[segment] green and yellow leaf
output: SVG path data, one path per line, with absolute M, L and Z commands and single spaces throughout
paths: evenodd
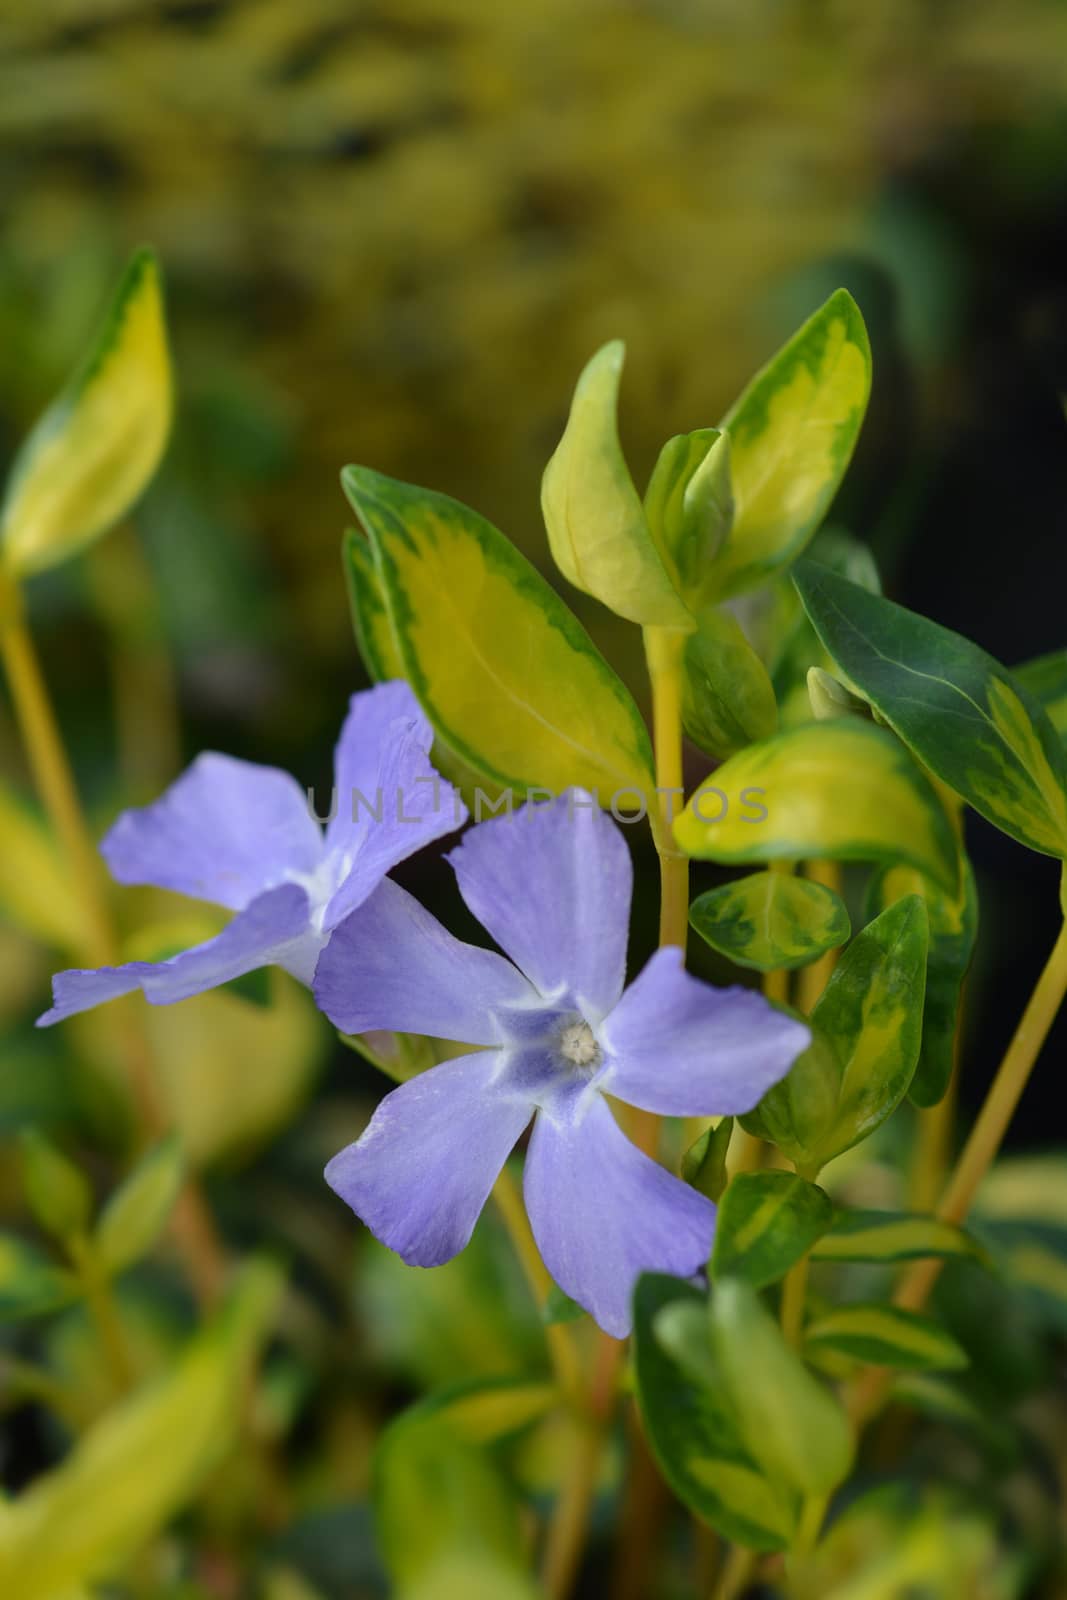
M 872 1303 L 839 1307 L 810 1323 L 805 1332 L 805 1346 L 814 1353 L 829 1349 L 871 1364 L 910 1370 L 954 1370 L 968 1365 L 967 1355 L 953 1336 L 929 1317 L 891 1305 Z
M 82 367 L 33 428 L 15 459 L 0 516 L 0 555 L 8 569 L 20 578 L 63 562 L 119 520 L 140 496 L 160 461 L 168 436 L 172 412 L 172 381 L 159 268 L 151 251 L 136 252 L 120 283 L 110 309 Z
M 962 1229 L 932 1216 L 844 1207 L 836 1213 L 830 1226 L 813 1246 L 812 1257 L 828 1260 L 872 1262 L 893 1262 L 934 1257 L 943 1258 L 963 1257 L 982 1258 L 985 1253 L 977 1241 Z
M 775 870 L 749 875 L 698 896 L 691 904 L 689 922 L 706 943 L 738 964 L 762 971 L 797 968 L 813 961 L 828 950 L 842 946 L 850 936 L 850 923 L 845 903 L 830 889 L 809 879 Z
M 754 587 L 799 554 L 824 517 L 848 465 L 863 421 L 870 391 L 871 363 L 869 343 L 860 311 L 846 290 L 837 290 L 751 381 L 720 426 L 730 436 L 732 479 L 735 508 L 732 529 L 715 563 L 717 589 L 720 598 Z
M 778 1171 L 736 1174 L 721 1197 L 716 1220 L 715 1242 L 709 1270 L 713 1280 L 735 1277 L 757 1289 L 781 1279 L 831 1225 L 834 1207 L 822 1189 L 794 1174 Z
M 653 537 L 676 589 L 695 616 L 716 598 L 715 560 L 732 527 L 734 512 L 730 465 L 730 442 L 728 436 L 716 429 L 703 429 L 669 439 L 660 452 L 644 497 L 645 514 Z
M 743 1443 L 770 1479 L 805 1495 L 829 1494 L 848 1475 L 854 1447 L 849 1423 L 836 1397 L 812 1374 L 792 1348 L 754 1290 L 736 1279 L 723 1279 L 714 1286 L 709 1307 L 713 1356 L 720 1372 L 725 1396 L 735 1415 Z
M 904 861 L 923 870 L 954 893 L 957 883 L 957 846 L 952 826 L 934 789 L 899 742 L 885 730 L 853 719 L 805 724 L 748 747 L 725 762 L 690 800 L 675 824 L 675 838 L 686 854 L 729 864 L 816 857 L 844 860 Z
M 799 1506 L 793 1491 L 768 1476 L 743 1440 L 731 1406 L 727 1404 L 712 1348 L 704 1296 L 675 1278 L 645 1273 L 638 1282 L 634 1303 L 634 1360 L 637 1397 L 649 1446 L 668 1484 L 685 1506 L 722 1535 L 755 1550 L 771 1552 L 786 1548 L 794 1534 Z
M 694 621 L 677 593 L 657 549 L 622 452 L 617 429 L 618 391 L 626 347 L 618 339 L 604 346 L 588 362 L 577 383 L 565 431 L 544 472 L 540 499 L 552 556 L 564 578 L 623 617 L 640 624 L 689 629 Z
M 926 874 L 908 866 L 891 867 L 874 875 L 867 900 L 871 916 L 907 894 L 919 894 L 926 904 L 930 927 L 922 1041 L 918 1063 L 909 1091 L 910 1100 L 922 1107 L 936 1104 L 947 1090 L 955 1057 L 957 1028 L 963 984 L 972 959 L 978 928 L 978 897 L 973 871 L 962 845 L 959 850 L 960 884 L 957 894 L 949 895 Z
M 783 1080 L 768 1091 L 754 1111 L 741 1119 L 746 1129 L 779 1145 L 802 1171 L 813 1176 L 831 1159 L 870 1135 L 894 1110 L 907 1091 L 917 1062 L 921 1038 L 928 933 L 925 904 L 913 895 L 894 904 L 856 936 L 842 956 L 809 1018 L 814 1038 Z
M 654 782 L 648 734 L 631 696 L 593 645 L 582 626 L 545 581 L 505 537 L 482 517 L 446 496 L 408 486 L 362 468 L 346 468 L 344 486 L 371 539 L 405 672 L 440 738 L 474 770 L 517 790 L 546 788 L 558 794 L 573 785 L 597 792 L 604 799 L 623 791 L 645 795 Z

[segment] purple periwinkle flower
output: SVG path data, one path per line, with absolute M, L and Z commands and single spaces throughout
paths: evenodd
M 353 696 L 336 748 L 334 807 L 325 831 L 312 813 L 306 794 L 294 778 L 277 769 L 210 752 L 201 755 L 152 806 L 122 813 L 100 846 L 114 879 L 123 884 L 153 885 L 224 906 L 237 914 L 218 936 L 161 962 L 131 961 L 115 967 L 61 972 L 53 980 L 53 1008 L 38 1020 L 45 1026 L 140 987 L 150 1003 L 168 1004 L 205 991 L 263 966 L 278 965 L 310 986 L 318 957 L 333 929 L 368 897 L 392 867 L 427 843 L 457 828 L 467 813 L 429 763 L 432 730 L 408 685 L 397 680 Z
M 475 826 L 449 856 L 466 904 L 511 959 L 461 942 L 398 886 L 386 880 L 333 934 L 319 961 L 314 988 L 319 1006 L 345 1032 L 387 1029 L 428 1034 L 485 1047 L 432 1068 L 385 1095 L 363 1135 L 328 1163 L 326 1179 L 379 1239 L 412 1265 L 438 1266 L 463 1249 L 511 1148 L 535 1118 L 525 1165 L 525 1200 L 538 1247 L 555 1282 L 613 1336 L 629 1332 L 631 1292 L 641 1271 L 656 1270 L 687 1278 L 704 1267 L 710 1253 L 716 1209 L 706 1198 L 639 1151 L 618 1128 L 606 1095 L 650 1112 L 684 1117 L 749 1111 L 810 1041 L 808 1029 L 745 988 L 716 989 L 686 974 L 682 949 L 661 948 L 623 993 L 632 875 L 629 853 L 619 828 L 579 791 Z

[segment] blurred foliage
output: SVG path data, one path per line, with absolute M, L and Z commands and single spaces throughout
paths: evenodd
M 336 474 L 351 459 L 472 502 L 547 569 L 537 484 L 565 421 L 576 372 L 605 339 L 628 341 L 620 427 L 640 487 L 665 436 L 714 423 L 760 361 L 840 282 L 855 294 L 871 330 L 877 376 L 866 430 L 834 518 L 868 540 L 891 579 L 930 515 L 958 558 L 971 525 L 936 498 L 939 440 L 949 435 L 973 478 L 1004 368 L 986 317 L 1012 254 L 1011 337 L 1038 354 L 1050 406 L 1062 377 L 1063 275 L 1025 257 L 1059 236 L 1067 94 L 1067 7 L 1051 0 L 337 0 L 5 0 L 0 18 L 0 468 L 65 376 L 131 247 L 150 241 L 165 268 L 178 376 L 177 427 L 165 465 L 133 521 L 75 566 L 34 581 L 29 596 L 80 779 L 100 820 L 159 791 L 193 748 L 212 743 L 322 780 L 339 705 L 360 677 L 337 555 L 346 513 Z M 263 1306 L 227 1307 L 198 1335 L 169 1251 L 133 1263 L 116 1290 L 138 1392 L 118 1409 L 68 1269 L 23 1203 L 15 1133 L 44 1129 L 106 1207 L 136 1167 L 129 1118 L 93 1015 L 58 1037 L 30 1028 L 53 956 L 78 948 L 82 930 L 50 841 L 32 810 L 6 701 L 0 697 L 0 1215 L 0 1313 L 26 1317 L 4 1335 L 1 1465 L 7 1489 L 38 1480 L 37 1505 L 75 1500 L 107 1566 L 115 1553 L 85 1485 L 128 1444 L 155 1524 L 176 1511 L 196 1538 L 158 1537 L 127 1591 L 179 1600 L 351 1600 L 386 1592 L 385 1561 L 411 1597 L 521 1596 L 512 1502 L 482 1540 L 425 1483 L 440 1560 L 428 1581 L 401 1530 L 380 1554 L 369 1531 L 373 1441 L 407 1400 L 481 1374 L 539 1373 L 543 1331 L 494 1217 L 461 1258 L 433 1275 L 408 1269 L 357 1231 L 321 1183 L 322 1162 L 363 1126 L 382 1081 L 351 1053 L 323 1062 L 326 1034 L 293 984 L 210 995 L 150 1021 L 188 1160 L 202 1169 L 228 1239 L 294 1262 L 237 1450 L 231 1449 L 242 1364 L 262 1338 Z M 965 1375 L 906 1374 L 897 1383 L 908 1493 L 860 1498 L 794 1575 L 798 1593 L 857 1600 L 921 1593 L 1008 1600 L 1040 1570 L 1057 1594 L 1067 1413 L 1061 1389 L 1041 1390 L 1061 1366 L 1067 1322 L 1067 1179 L 1061 1157 L 1000 1166 L 975 1223 L 1002 1276 L 953 1263 L 936 1308 L 972 1362 Z M 572 1423 L 532 1411 L 508 1438 L 453 1440 L 435 1413 L 410 1438 L 479 1482 L 490 1450 L 533 1503 L 556 1492 L 577 1445 Z M 909 1205 L 894 1164 L 914 1124 L 897 1118 L 827 1179 L 835 1201 L 862 1208 Z M 186 942 L 205 913 L 152 892 L 116 898 L 140 955 Z M 1000 543 L 1009 516 L 1041 518 L 1043 485 L 1022 451 L 988 539 L 1003 611 L 1027 573 Z M 644 694 L 637 648 L 623 624 L 573 592 L 567 598 L 638 694 Z M 823 1261 L 814 1282 L 866 1300 L 885 1287 L 880 1265 Z M 666 1593 L 687 1592 L 691 1554 L 680 1522 L 664 1555 Z M 1018 895 L 1034 885 L 1027 868 L 987 904 L 1016 940 Z M 137 1433 L 164 1411 L 171 1431 L 161 1444 Z M 430 900 L 447 895 L 436 867 L 419 866 Z M 219 1422 L 208 1440 L 209 1409 L 187 1398 L 205 1382 Z M 971 987 L 981 1017 L 988 944 Z M 610 1452 L 600 1490 L 618 1489 L 618 1461 Z M 598 1551 L 582 1592 L 601 1593 Z M 1060 536 L 1047 518 L 1027 549 Z M 1034 636 L 1019 656 L 1063 643 Z

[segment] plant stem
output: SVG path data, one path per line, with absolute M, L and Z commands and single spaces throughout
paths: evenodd
M 531 1230 L 522 1200 L 510 1172 L 505 1167 L 498 1178 L 493 1191 L 494 1199 L 539 1310 L 543 1310 L 553 1286 L 551 1277 L 543 1263 Z M 571 1405 L 579 1404 L 582 1391 L 582 1372 L 578 1355 L 566 1328 L 559 1324 L 548 1324 L 545 1328 L 546 1341 L 554 1373 L 561 1392 Z
M 679 945 L 685 950 L 688 930 L 688 859 L 673 842 L 673 821 L 680 811 L 684 797 L 682 759 L 681 688 L 685 635 L 673 629 L 650 627 L 644 630 L 645 648 L 652 691 L 653 711 L 653 733 L 657 794 L 656 818 L 653 822 L 653 832 L 660 861 L 661 890 L 659 946 Z
M 828 950 L 816 960 L 800 970 L 797 981 L 797 1002 L 799 1010 L 806 1015 L 813 1009 L 834 970 L 837 960 L 837 950 Z M 816 859 L 805 863 L 804 874 L 807 879 L 830 889 L 839 896 L 842 888 L 841 865 L 835 861 Z
M 649 817 L 660 865 L 661 890 L 659 946 L 686 946 L 688 929 L 688 860 L 674 844 L 672 824 L 684 796 L 682 773 L 681 680 L 684 635 L 674 630 L 651 627 L 643 630 L 653 703 L 653 733 L 657 793 L 649 798 Z M 549 1600 L 565 1600 L 577 1571 L 587 1533 L 599 1460 L 614 1408 L 625 1345 L 602 1332 L 597 1342 L 589 1411 L 591 1422 L 574 1457 L 547 1533 L 542 1578 Z M 635 1144 L 654 1159 L 657 1150 L 660 1119 L 650 1113 L 634 1112 L 627 1120 L 627 1130 Z
M 71 872 L 75 892 L 85 916 L 87 932 L 85 954 L 92 965 L 108 965 L 115 957 L 97 855 L 85 824 L 71 772 L 33 644 L 23 616 L 21 597 L 14 581 L 0 573 L 0 649 L 23 742 L 40 797 L 57 836 Z
M 598 1342 L 588 1397 L 588 1412 L 549 1526 L 542 1559 L 541 1582 L 548 1600 L 563 1600 L 569 1594 L 578 1570 L 586 1538 L 604 1441 L 614 1408 L 624 1344 L 603 1334 Z
M 117 940 L 109 912 L 98 857 L 82 808 L 34 645 L 24 619 L 21 596 L 15 581 L 0 571 L 0 649 L 25 750 L 43 806 L 65 856 L 86 923 L 85 958 L 91 966 L 113 965 L 117 959 Z M 225 1272 L 223 1252 L 209 1212 L 197 1187 L 188 1179 L 173 1213 L 172 1232 L 200 1301 L 213 1304 Z M 151 1138 L 165 1131 L 168 1121 L 152 1068 L 151 1049 L 145 1029 L 128 997 L 112 1002 L 116 1041 L 142 1128 Z
M 950 1179 L 936 1214 L 940 1219 L 959 1226 L 965 1219 L 981 1182 L 994 1161 L 1038 1055 L 1067 990 L 1067 924 L 1066 920 L 1026 1007 Z M 944 1265 L 939 1258 L 920 1261 L 904 1276 L 893 1302 L 904 1309 L 921 1310 Z M 892 1377 L 885 1369 L 874 1369 L 858 1382 L 849 1396 L 849 1409 L 855 1423 L 860 1426 L 880 1407 Z
M 780 1306 L 780 1320 L 782 1332 L 788 1343 L 794 1347 L 799 1345 L 803 1329 L 804 1315 L 810 1257 L 806 1253 L 790 1269 L 783 1282 Z

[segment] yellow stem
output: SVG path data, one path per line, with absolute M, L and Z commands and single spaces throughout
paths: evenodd
M 688 929 L 688 859 L 673 842 L 673 820 L 680 812 L 684 797 L 682 759 L 681 680 L 685 635 L 675 630 L 651 627 L 645 630 L 645 646 L 652 691 L 653 711 L 653 731 L 657 789 L 653 831 L 660 860 L 661 892 L 659 946 L 674 945 L 686 946 Z
M 681 696 L 684 635 L 674 630 L 650 627 L 643 631 L 652 692 L 657 794 L 649 797 L 649 817 L 660 863 L 661 889 L 659 944 L 686 947 L 688 928 L 688 860 L 674 843 L 672 823 L 683 802 Z M 597 1343 L 591 1412 L 594 1421 L 583 1438 L 558 1501 L 547 1533 L 542 1580 L 550 1600 L 565 1600 L 577 1571 L 587 1532 L 597 1469 L 616 1397 L 624 1349 L 624 1344 L 601 1332 Z M 649 1156 L 656 1156 L 660 1118 L 638 1110 L 629 1116 L 626 1127 L 635 1143 Z
M 965 1220 L 981 1181 L 994 1161 L 1038 1055 L 1067 990 L 1067 925 L 1065 921 L 1015 1032 L 955 1168 L 937 1211 L 939 1219 L 958 1225 Z M 918 1262 L 905 1276 L 893 1300 L 904 1309 L 921 1310 L 944 1265 L 939 1258 Z M 874 1369 L 858 1382 L 848 1398 L 850 1414 L 859 1426 L 879 1408 L 892 1377 L 883 1369 Z
M 797 982 L 797 1007 L 805 1015 L 809 1014 L 820 997 L 836 965 L 838 954 L 837 950 L 829 950 L 813 962 L 799 971 Z M 842 877 L 840 864 L 835 861 L 817 859 L 805 863 L 804 874 L 810 881 L 823 885 L 840 896 L 842 888 Z
M 505 1168 L 498 1178 L 493 1191 L 494 1200 L 539 1310 L 543 1310 L 553 1286 L 551 1277 L 544 1265 L 532 1233 L 523 1203 L 511 1173 Z M 580 1361 L 567 1329 L 559 1324 L 548 1324 L 545 1328 L 546 1341 L 556 1380 L 564 1397 L 572 1405 L 579 1404 L 582 1388 L 582 1377 Z
M 25 624 L 20 593 L 15 582 L 0 570 L 0 649 L 23 742 L 40 797 L 70 870 L 73 888 L 86 918 L 85 959 L 90 966 L 114 965 L 118 956 L 117 941 L 108 906 L 97 853 L 82 808 L 31 635 Z M 151 1137 L 160 1135 L 169 1122 L 152 1070 L 151 1047 L 134 1001 L 129 997 L 112 1002 L 111 1013 L 118 1049 L 142 1127 Z M 205 1303 L 213 1301 L 224 1275 L 223 1254 L 209 1213 L 198 1189 L 189 1180 L 173 1214 L 172 1230 L 199 1298 Z
M 720 1576 L 713 1600 L 739 1600 L 753 1581 L 760 1558 L 758 1553 L 735 1545 L 731 1550 Z
M 784 1280 L 781 1293 L 780 1318 L 783 1335 L 789 1344 L 795 1347 L 799 1345 L 802 1336 L 810 1256 L 806 1254 L 791 1267 Z
M 40 797 L 58 838 L 72 876 L 75 893 L 84 911 L 87 928 L 85 956 L 92 965 L 110 965 L 115 955 L 97 853 L 85 825 L 75 786 L 34 647 L 23 617 L 21 597 L 15 583 L 0 572 L 0 649 L 23 742 Z

